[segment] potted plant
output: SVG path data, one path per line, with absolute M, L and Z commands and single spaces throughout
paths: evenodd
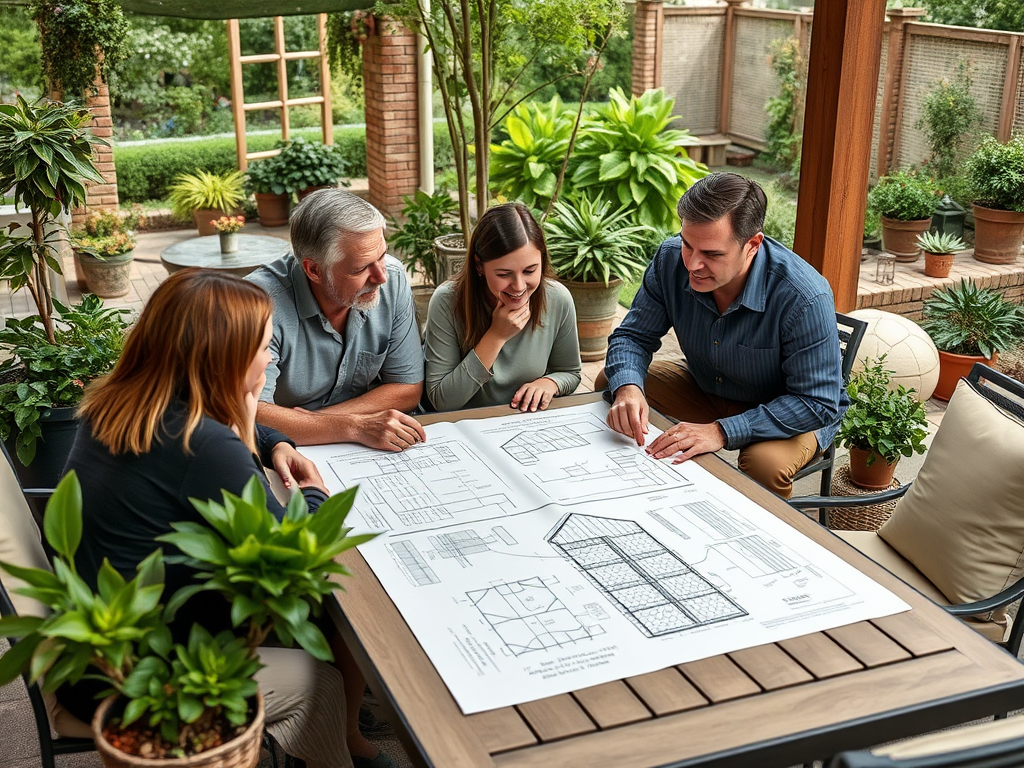
M 255 197 L 260 224 L 266 227 L 286 226 L 289 217 L 290 197 L 290 190 L 285 186 L 283 169 L 281 165 L 280 155 L 255 161 L 249 165 L 246 174 L 246 187 Z
M 885 369 L 886 354 L 876 359 L 867 358 L 862 369 L 853 373 L 847 386 L 850 402 L 836 437 L 838 444 L 850 450 L 850 480 L 859 487 L 876 490 L 886 489 L 891 485 L 896 464 L 901 457 L 925 453 L 923 442 L 928 433 L 925 406 L 915 395 L 915 390 L 891 383 L 892 371 Z
M 908 171 L 898 171 L 881 178 L 868 194 L 868 203 L 881 217 L 883 248 L 901 262 L 915 262 L 920 255 L 916 237 L 928 230 L 937 201 L 937 191 L 930 180 Z
M 1011 348 L 1024 333 L 1024 314 L 1019 306 L 1008 301 L 991 289 L 978 287 L 973 281 L 963 280 L 947 289 L 936 289 L 923 304 L 923 318 L 921 325 L 933 340 L 938 350 L 940 364 L 939 379 L 933 397 L 949 401 L 960 378 L 967 375 L 975 362 L 984 362 L 989 365 L 994 365 L 999 352 Z
M 974 190 L 975 258 L 981 262 L 997 264 L 1012 263 L 1018 257 L 1024 236 L 1024 135 L 1019 135 L 1005 143 L 1001 143 L 991 136 L 985 138 L 966 163 L 967 176 Z
M 71 232 L 71 242 L 85 278 L 88 290 L 103 298 L 113 298 L 127 294 L 131 286 L 130 280 L 133 251 L 136 246 L 134 231 L 140 221 L 140 213 L 136 208 L 128 212 L 121 212 L 109 210 L 91 212 L 85 219 L 81 228 Z
M 253 766 L 259 758 L 264 710 L 253 675 L 261 668 L 255 651 L 271 632 L 287 647 L 295 641 L 316 658 L 331 661 L 330 647 L 309 616 L 319 614 L 324 596 L 340 586 L 330 576 L 348 574 L 335 557 L 374 536 L 349 536 L 344 521 L 355 496 L 355 489 L 333 496 L 311 516 L 300 493 L 292 496 L 285 520 L 279 521 L 268 511 L 262 484 L 253 476 L 239 497 L 224 491 L 224 503 L 192 501 L 207 523 L 176 523 L 174 532 L 157 538 L 178 547 L 197 574 L 197 583 L 183 587 L 163 605 L 163 554 L 158 548 L 137 566 L 136 575 L 129 582 L 105 561 L 100 571 L 96 593 L 77 574 L 74 558 L 82 532 L 81 492 L 74 471 L 62 480 L 46 508 L 44 535 L 56 554 L 53 571 L 0 564 L 3 569 L 27 583 L 19 592 L 39 599 L 53 611 L 46 617 L 10 617 L 0 620 L 0 631 L 20 641 L 0 661 L 0 685 L 27 671 L 49 693 L 90 673 L 109 683 L 112 692 L 95 713 L 92 736 L 107 768 L 140 765 L 139 756 L 160 759 L 160 766 Z M 215 636 L 194 624 L 186 645 L 173 645 L 167 623 L 189 596 L 203 590 L 219 591 L 227 599 L 237 634 L 226 630 Z
M 289 194 L 296 193 L 299 200 L 317 189 L 336 186 L 339 182 L 348 187 L 348 182 L 342 180 L 348 171 L 348 163 L 337 146 L 308 141 L 300 136 L 282 145 L 280 154 L 275 157 L 278 162 L 274 167 L 280 174 L 281 183 Z
M 954 252 L 966 249 L 966 244 L 953 233 L 937 233 L 927 232 L 918 236 L 917 241 L 920 248 L 925 254 L 925 276 L 944 278 L 948 277 L 954 260 Z
M 864 249 L 880 250 L 882 246 L 881 233 L 881 222 L 880 215 L 868 205 L 865 211 L 865 217 L 862 238 L 862 252 L 861 261 L 865 260 L 868 256 Z
M 552 267 L 572 295 L 576 308 L 581 357 L 585 362 L 604 359 L 622 281 L 631 278 L 645 268 L 648 258 L 647 252 L 657 233 L 651 226 L 632 224 L 626 207 L 609 214 L 610 202 L 596 202 L 582 196 L 574 206 L 561 201 L 554 204 L 554 215 L 543 224 Z
M 245 221 L 244 216 L 239 215 L 237 216 L 224 216 L 211 222 L 219 236 L 220 246 L 220 250 L 222 254 L 228 254 L 237 252 L 238 246 L 238 233 L 243 228 Z
M 200 236 L 209 236 L 215 233 L 211 222 L 220 217 L 233 213 L 243 200 L 243 175 L 239 170 L 223 174 L 215 174 L 200 170 L 193 174 L 180 174 L 169 187 L 168 196 L 175 218 L 186 220 L 191 217 L 196 225 Z

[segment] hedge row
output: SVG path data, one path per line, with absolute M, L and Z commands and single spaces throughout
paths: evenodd
M 169 141 L 159 141 L 113 148 L 117 176 L 119 200 L 124 203 L 164 199 L 174 178 L 183 173 L 193 173 L 198 170 L 220 173 L 237 169 L 235 138 L 231 137 L 213 137 L 209 138 Z M 365 129 L 361 127 L 339 127 L 334 130 L 334 143 L 340 147 L 351 166 L 351 177 L 366 177 Z M 434 123 L 435 170 L 443 170 L 452 164 L 453 156 L 446 126 L 442 123 Z M 272 135 L 253 135 L 248 138 L 249 152 L 264 151 L 272 148 L 279 137 Z M 291 133 L 311 139 L 319 139 L 320 131 L 316 128 L 296 130 Z

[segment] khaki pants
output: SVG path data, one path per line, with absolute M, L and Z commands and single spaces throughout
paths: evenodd
M 705 424 L 752 409 L 754 404 L 738 402 L 708 395 L 702 391 L 683 363 L 668 361 L 653 361 L 649 368 L 645 384 L 645 394 L 650 407 L 680 421 Z M 816 456 L 818 449 L 815 433 L 804 433 L 788 439 L 750 443 L 739 450 L 739 468 L 756 482 L 787 500 L 792 494 L 793 476 Z M 595 389 L 601 389 L 606 382 L 603 370 L 595 383 Z

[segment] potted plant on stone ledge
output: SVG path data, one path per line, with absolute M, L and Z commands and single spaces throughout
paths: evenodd
M 958 237 L 951 233 L 937 233 L 927 232 L 917 237 L 917 241 L 920 248 L 925 254 L 925 267 L 924 272 L 926 276 L 940 278 L 948 278 L 954 259 L 955 252 L 966 249 L 967 245 Z
M 881 218 L 883 249 L 896 257 L 899 262 L 912 262 L 917 260 L 921 253 L 916 238 L 930 229 L 933 212 L 938 202 L 937 190 L 929 179 L 907 171 L 898 171 L 881 178 L 868 194 L 868 204 Z
M 81 491 L 74 471 L 62 480 L 48 505 L 44 521 L 45 537 L 56 554 L 54 571 L 0 564 L 2 568 L 29 585 L 18 591 L 41 601 L 53 611 L 45 618 L 25 616 L 0 619 L 0 633 L 20 640 L 0 660 L 0 686 L 26 671 L 49 693 L 92 672 L 113 689 L 97 710 L 92 722 L 93 738 L 105 767 L 136 768 L 154 758 L 162 768 L 250 768 L 258 762 L 264 719 L 263 702 L 253 677 L 260 667 L 256 648 L 273 632 L 285 647 L 297 642 L 315 658 L 331 661 L 331 648 L 309 615 L 319 613 L 324 597 L 340 586 L 330 578 L 348 573 L 334 558 L 376 535 L 349 536 L 344 521 L 355 497 L 355 489 L 333 496 L 311 516 L 300 493 L 292 496 L 285 519 L 279 522 L 267 508 L 262 484 L 253 476 L 239 497 L 224 491 L 224 503 L 192 501 L 207 523 L 174 523 L 175 532 L 157 538 L 180 548 L 187 563 L 199 572 L 196 584 L 183 587 L 163 607 L 163 558 L 158 548 L 139 565 L 130 581 L 105 561 L 99 572 L 96 592 L 76 572 L 74 558 L 82 532 Z M 223 593 L 235 630 L 212 635 L 200 625 L 193 625 L 186 644 L 173 644 L 168 623 L 187 598 L 203 589 Z
M 866 359 L 862 370 L 853 373 L 847 386 L 850 402 L 836 437 L 839 444 L 850 449 L 850 481 L 862 488 L 880 490 L 888 488 L 892 483 L 896 465 L 901 457 L 925 453 L 923 442 L 928 433 L 924 404 L 915 396 L 915 390 L 891 383 L 892 372 L 884 368 L 886 354 L 876 360 Z
M 1024 237 L 1024 135 L 1019 135 L 1004 144 L 990 136 L 985 138 L 966 163 L 968 179 L 973 187 L 975 234 L 974 256 L 979 261 L 995 264 L 1013 263 L 1019 255 Z

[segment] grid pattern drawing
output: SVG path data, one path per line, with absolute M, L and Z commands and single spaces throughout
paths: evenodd
M 657 637 L 748 615 L 746 611 L 635 522 L 569 513 L 547 536 L 547 540 L 561 555 L 572 563 L 605 595 L 620 612 L 648 637 Z
M 550 589 L 539 576 L 514 582 L 500 584 L 484 589 L 467 592 L 467 596 L 513 655 L 518 656 L 534 651 L 565 646 L 603 634 L 601 625 L 585 626 Z
M 572 448 L 578 448 L 586 446 L 590 443 L 569 425 L 551 427 L 541 431 L 532 431 L 522 432 L 502 445 L 502 449 L 510 456 L 524 466 L 530 466 L 538 463 L 542 454 Z
M 410 541 L 400 540 L 388 545 L 392 555 L 398 563 L 400 568 L 409 580 L 416 586 L 425 586 L 441 582 L 435 573 L 428 565 L 415 546 Z

